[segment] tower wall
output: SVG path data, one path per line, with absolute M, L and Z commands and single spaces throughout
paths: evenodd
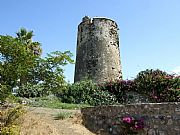
M 76 82 L 82 80 L 86 78 L 92 79 L 95 82 L 103 82 L 112 80 L 121 79 L 122 77 L 120 58 L 119 45 L 118 27 L 116 23 L 112 20 L 107 18 L 95 18 L 91 19 L 87 17 L 84 17 L 82 21 L 78 26 L 78 31 L 77 44 L 76 55 L 75 76 L 74 81 Z

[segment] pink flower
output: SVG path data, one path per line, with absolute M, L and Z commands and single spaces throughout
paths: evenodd
M 156 99 L 158 99 L 158 97 L 156 96 L 153 97 Z
M 143 129 L 145 127 L 141 125 L 136 125 L 135 124 L 134 129 Z
M 130 124 L 132 121 L 132 117 L 125 117 L 121 120 L 123 120 L 123 122 L 128 123 Z
M 142 119 L 140 119 L 135 122 L 134 129 L 143 129 L 144 127 L 144 119 L 140 118 Z
M 155 99 L 160 99 L 160 97 L 155 95 L 153 95 L 151 96 Z
M 137 125 L 135 125 L 135 129 L 138 129 L 140 127 Z

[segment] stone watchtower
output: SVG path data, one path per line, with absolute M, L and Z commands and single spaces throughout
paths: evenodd
M 82 21 L 78 27 L 77 47 L 76 54 L 75 76 L 74 81 L 75 82 L 85 79 L 91 79 L 95 82 L 104 82 L 112 80 L 122 79 L 121 64 L 120 59 L 119 44 L 118 27 L 115 21 L 112 20 L 107 18 L 94 18 L 92 19 L 86 16 L 82 19 Z

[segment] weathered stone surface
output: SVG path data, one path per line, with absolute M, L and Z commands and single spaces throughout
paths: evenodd
M 106 18 L 93 18 L 92 20 L 88 17 L 84 17 L 78 27 L 77 47 L 76 52 L 75 76 L 74 80 L 75 82 L 88 78 L 92 79 L 95 82 L 103 82 L 112 80 L 121 79 L 122 77 L 120 58 L 119 47 L 119 43 L 118 28 L 117 24 L 113 20 Z
M 173 124 L 173 120 L 171 119 L 169 119 L 167 123 L 167 125 L 172 125 Z
M 148 135 L 156 135 L 156 133 L 154 129 L 151 129 L 148 131 Z
M 175 108 L 179 108 L 180 104 L 180 102 L 173 102 L 171 103 L 149 103 L 133 104 L 114 106 L 100 106 L 94 107 L 84 108 L 81 110 L 84 123 L 86 127 L 95 132 L 103 129 L 103 132 L 105 132 L 109 135 L 123 134 L 123 129 L 118 125 L 122 125 L 121 124 L 118 120 L 125 116 L 132 116 L 138 118 L 143 118 L 144 120 L 145 126 L 143 132 L 138 132 L 139 135 L 180 135 L 180 116 L 175 109 Z

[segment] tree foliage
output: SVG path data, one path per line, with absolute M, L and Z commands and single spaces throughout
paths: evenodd
M 0 38 L 0 83 L 1 87 L 0 92 L 0 97 L 4 97 L 6 95 L 11 92 L 12 88 L 18 86 L 19 88 L 18 92 L 21 92 L 20 96 L 23 96 L 28 93 L 28 96 L 33 95 L 42 95 L 42 93 L 48 93 L 44 91 L 51 91 L 63 88 L 65 82 L 63 72 L 62 66 L 63 66 L 69 63 L 73 63 L 72 56 L 72 52 L 68 51 L 63 52 L 57 51 L 47 54 L 47 57 L 41 58 L 42 51 L 41 46 L 39 42 L 34 42 L 32 39 L 33 35 L 33 31 L 28 31 L 22 27 L 17 33 L 17 37 L 7 36 L 1 35 Z M 29 88 L 28 91 L 25 87 Z M 38 87 L 34 86 L 38 84 Z M 38 91 L 38 94 L 34 92 Z
M 63 52 L 57 51 L 56 52 L 52 52 L 49 54 L 46 55 L 48 56 L 43 59 L 42 58 L 37 60 L 36 62 L 37 66 L 34 68 L 33 72 L 32 77 L 35 77 L 33 81 L 36 82 L 42 81 L 41 82 L 43 85 L 45 90 L 48 91 L 54 92 L 64 88 L 65 86 L 65 80 L 64 71 L 62 68 L 62 66 L 64 66 L 68 64 L 69 63 L 73 63 L 74 61 L 70 58 L 72 57 L 72 53 L 70 51 L 66 51 L 62 53 Z
M 17 84 L 17 80 L 24 74 L 27 74 L 30 69 L 33 68 L 34 64 L 34 59 L 35 61 L 36 56 L 32 54 L 33 53 L 29 50 L 18 40 L 17 39 L 10 36 L 0 36 L 0 66 L 1 74 L 0 72 L 1 80 L 1 84 L 9 85 L 13 87 L 14 86 Z

